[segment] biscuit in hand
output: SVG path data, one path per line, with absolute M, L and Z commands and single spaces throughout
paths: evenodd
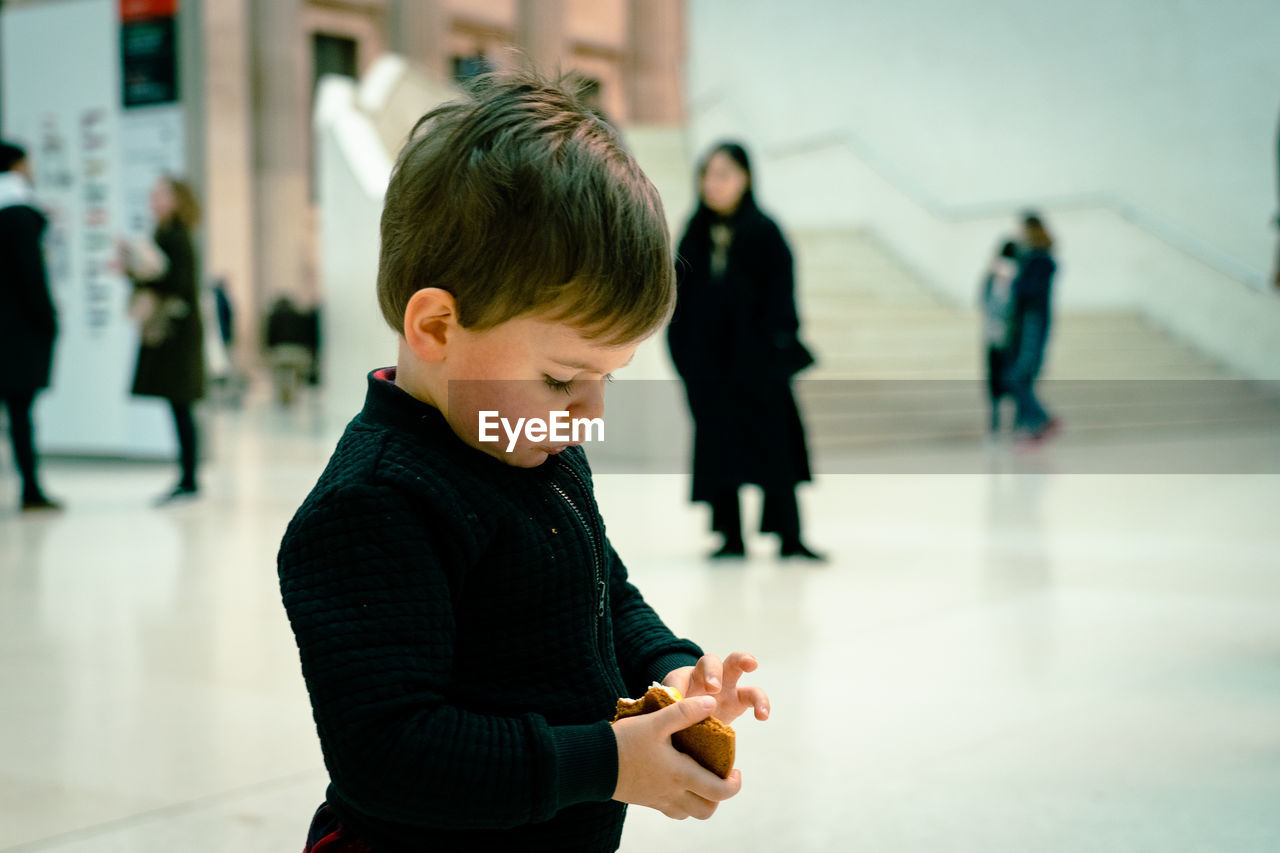
M 672 735 L 672 744 L 679 751 L 691 757 L 702 766 L 722 778 L 727 778 L 734 765 L 735 751 L 735 734 L 732 728 L 714 717 L 708 717 Z M 614 721 L 628 717 L 650 713 L 679 701 L 680 693 L 655 682 L 640 699 L 618 699 Z

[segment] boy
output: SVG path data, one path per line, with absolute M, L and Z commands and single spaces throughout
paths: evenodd
M 654 807 L 673 817 L 707 817 L 741 786 L 738 770 L 723 781 L 671 747 L 669 735 L 712 713 L 727 723 L 752 707 L 758 720 L 768 718 L 768 698 L 759 688 L 737 686 L 755 659 L 737 652 L 723 661 L 672 634 L 639 595 L 605 535 L 581 448 L 524 434 L 513 444 L 481 440 L 481 413 L 497 412 L 510 422 L 566 410 L 572 419 L 601 417 L 603 383 L 667 317 L 673 296 L 673 264 L 660 200 L 613 130 L 573 94 L 528 76 L 484 78 L 466 98 L 432 110 L 417 124 L 397 162 L 383 208 L 378 293 L 383 314 L 400 336 L 397 366 L 371 374 L 366 402 L 284 536 L 279 557 L 282 594 L 297 640 L 331 784 L 310 831 L 308 851 L 506 850 L 607 851 L 618 847 L 626 802 Z M 639 695 L 656 679 L 691 697 L 658 712 L 609 724 L 617 697 Z

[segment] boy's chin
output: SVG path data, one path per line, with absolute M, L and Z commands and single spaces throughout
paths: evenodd
M 509 453 L 503 448 L 495 449 L 493 445 L 476 445 L 479 449 L 502 462 L 513 467 L 534 468 L 543 464 L 554 452 L 534 446 L 530 447 L 519 447 Z
M 545 463 L 551 454 L 546 451 L 535 448 L 522 449 L 506 455 L 506 463 L 515 467 L 532 468 L 537 467 Z

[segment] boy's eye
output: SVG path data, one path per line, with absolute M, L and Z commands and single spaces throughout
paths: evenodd
M 557 391 L 561 391 L 567 394 L 571 392 L 574 383 L 572 379 L 565 381 L 560 381 L 549 375 L 544 374 L 544 381 L 548 388 Z

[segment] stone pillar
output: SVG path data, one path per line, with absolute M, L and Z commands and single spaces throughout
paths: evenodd
M 450 22 L 444 0 L 390 0 L 387 17 L 387 42 L 391 49 L 428 72 L 435 80 L 448 80 L 451 75 L 448 51 L 448 37 Z
M 202 182 L 205 238 L 203 268 L 206 280 L 224 279 L 236 311 L 236 364 L 245 366 L 256 362 L 259 336 L 256 309 L 253 212 L 254 204 L 252 109 L 250 84 L 249 15 L 248 0 L 203 0 L 199 4 L 203 58 L 203 78 L 200 82 L 203 99 L 202 127 L 204 170 Z
M 565 31 L 565 0 L 519 0 L 517 31 L 518 45 L 539 71 L 549 75 L 554 75 L 563 69 L 566 44 Z
M 309 95 L 307 76 L 310 67 L 309 50 L 302 24 L 301 0 L 252 1 L 252 63 L 254 134 L 256 299 L 251 312 L 260 319 L 276 295 L 288 295 L 300 302 L 307 303 L 310 290 L 303 273 L 314 265 L 306 255 L 306 230 L 309 226 L 308 171 L 310 162 Z
M 685 49 L 683 0 L 629 0 L 629 118 L 634 123 L 661 124 L 680 124 L 684 119 L 683 81 Z

